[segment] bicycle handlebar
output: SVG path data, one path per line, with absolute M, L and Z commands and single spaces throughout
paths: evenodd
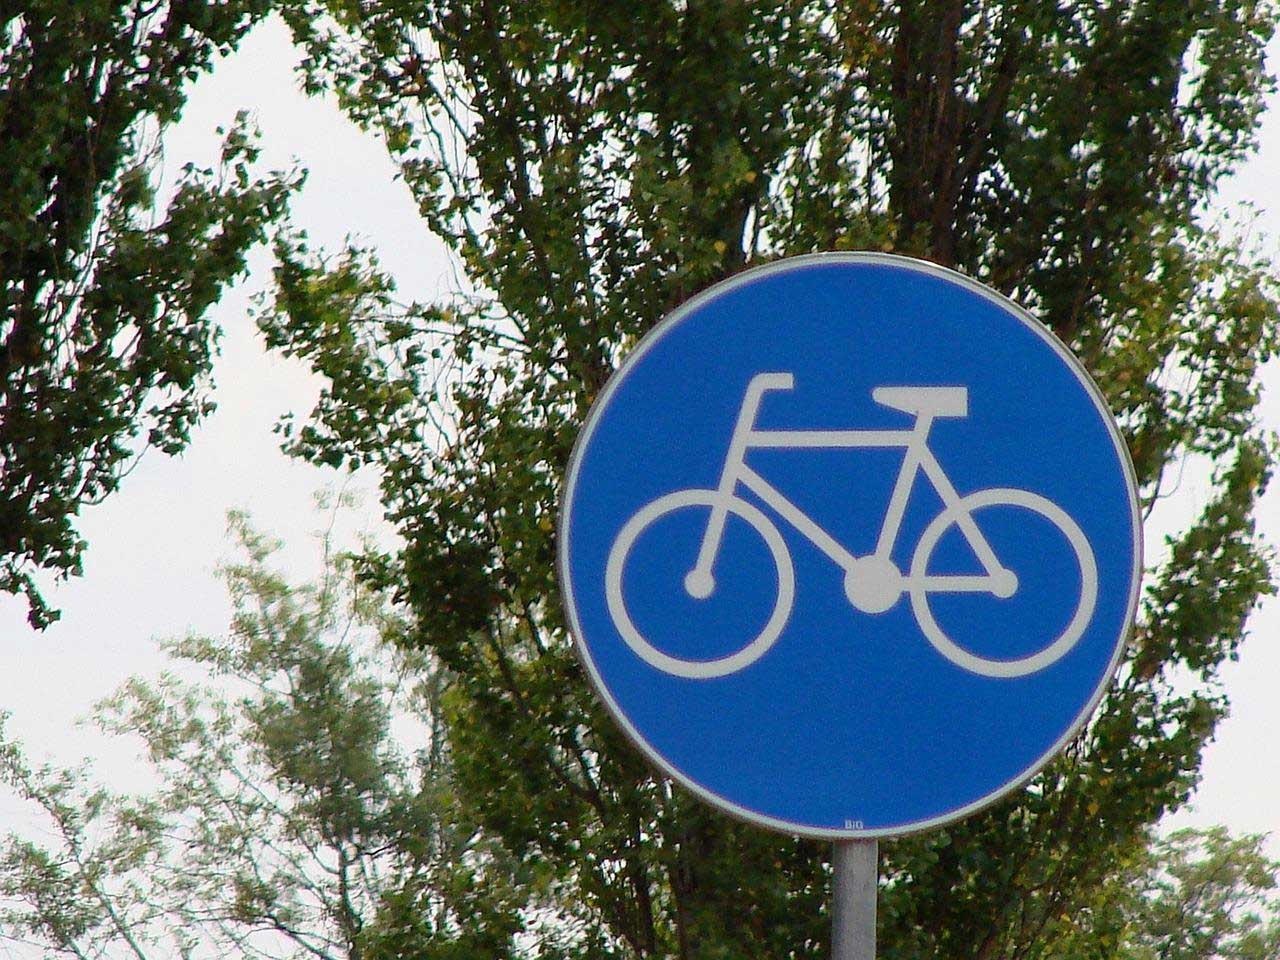
M 748 397 L 757 397 L 768 390 L 789 390 L 794 388 L 794 375 L 789 372 L 768 372 L 755 375 L 749 383 L 746 392 Z

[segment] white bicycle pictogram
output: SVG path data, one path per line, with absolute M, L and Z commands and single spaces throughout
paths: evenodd
M 789 621 L 795 593 L 794 565 L 787 545 L 777 526 L 760 508 L 735 494 L 741 484 L 844 571 L 844 591 L 853 608 L 872 615 L 888 611 L 907 592 L 916 622 L 930 645 L 957 666 L 980 675 L 1002 679 L 1025 676 L 1050 666 L 1071 650 L 1087 628 L 1096 604 L 1098 580 L 1095 557 L 1083 530 L 1057 503 L 1025 489 L 992 487 L 961 496 L 928 446 L 928 434 L 935 419 L 968 416 L 968 392 L 965 386 L 879 386 L 871 392 L 876 403 L 915 416 L 913 427 L 899 430 L 762 430 L 754 425 L 765 392 L 794 389 L 794 376 L 786 371 L 756 374 L 747 386 L 717 488 L 683 488 L 647 503 L 623 525 L 612 546 L 606 563 L 605 586 L 609 612 L 623 639 L 638 656 L 657 669 L 679 677 L 702 679 L 726 676 L 752 665 L 774 645 Z M 710 510 L 694 564 L 684 578 L 684 590 L 692 599 L 708 599 L 716 589 L 714 570 L 730 512 L 749 524 L 762 537 L 775 566 L 777 592 L 772 612 L 760 632 L 731 654 L 707 660 L 683 659 L 660 650 L 637 630 L 623 596 L 624 571 L 632 548 L 643 532 L 662 517 L 687 509 Z M 1000 599 L 1012 598 L 1020 588 L 1016 574 L 1001 563 L 974 517 L 980 510 L 1007 505 L 1037 514 L 1056 528 L 1074 551 L 1079 577 L 1076 607 L 1064 629 L 1030 654 L 1010 659 L 984 658 L 959 645 L 943 631 L 928 603 L 931 594 L 985 593 Z M 856 557 L 744 462 L 748 449 L 901 449 L 904 454 L 873 553 Z M 905 576 L 891 559 L 913 485 L 922 472 L 943 502 L 943 511 L 924 528 Z M 982 574 L 928 574 L 930 558 L 942 536 L 955 525 L 981 564 Z

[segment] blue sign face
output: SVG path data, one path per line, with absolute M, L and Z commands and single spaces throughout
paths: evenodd
M 831 254 L 786 260 L 739 275 L 691 300 L 653 330 L 631 354 L 598 398 L 578 441 L 565 486 L 559 562 L 569 622 L 591 680 L 627 733 L 661 769 L 725 811 L 778 830 L 821 837 L 882 836 L 923 829 L 961 817 L 1018 786 L 1055 755 L 1082 726 L 1116 669 L 1136 606 L 1141 558 L 1140 523 L 1131 464 L 1100 393 L 1068 351 L 1032 317 L 982 285 L 925 262 L 877 254 Z

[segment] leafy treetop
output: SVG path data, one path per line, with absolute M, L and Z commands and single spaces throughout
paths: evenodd
M 153 217 L 159 131 L 179 115 L 187 85 L 230 49 L 266 9 L 259 1 L 175 2 L 34 0 L 0 4 L 0 249 L 0 589 L 28 597 L 32 626 L 43 627 L 58 615 L 43 602 L 32 575 L 41 570 L 65 577 L 79 572 L 84 544 L 74 525 L 78 512 L 114 492 L 140 442 L 172 454 L 186 446 L 192 425 L 213 408 L 206 391 L 217 332 L 206 313 L 229 282 L 244 270 L 244 255 L 281 211 L 298 179 L 281 175 L 254 182 L 247 172 L 257 152 L 241 121 L 226 137 L 220 172 L 186 167 L 162 216 Z

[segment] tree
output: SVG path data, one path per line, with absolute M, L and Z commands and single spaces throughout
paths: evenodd
M 276 543 L 252 530 L 241 515 L 231 522 L 245 559 L 223 569 L 236 612 L 226 637 L 191 636 L 167 642 L 167 651 L 194 681 L 167 674 L 157 682 L 133 680 L 96 710 L 96 723 L 109 734 L 142 739 L 151 791 L 121 794 L 94 783 L 90 770 L 32 766 L 12 739 L 0 742 L 0 778 L 43 815 L 37 838 L 10 834 L 0 847 L 0 937 L 39 948 L 40 955 L 85 958 L 264 957 L 365 958 L 400 956 L 389 948 L 406 934 L 390 924 L 397 904 L 410 899 L 425 910 L 414 918 L 415 957 L 500 957 L 514 925 L 499 852 L 472 836 L 429 745 L 413 756 L 397 746 L 393 725 L 410 726 L 428 745 L 434 675 L 412 654 L 389 664 L 377 637 L 399 627 L 382 602 L 354 585 L 349 563 L 325 541 L 326 569 L 316 583 L 293 587 L 270 567 Z
M 298 178 L 278 175 L 254 182 L 248 172 L 257 151 L 241 122 L 227 137 L 220 172 L 186 167 L 161 218 L 153 217 L 159 156 L 158 133 L 179 115 L 187 84 L 206 71 L 215 55 L 228 52 L 266 7 L 257 0 L 224 3 L 42 0 L 0 3 L 0 270 L 0 589 L 28 598 L 32 626 L 44 627 L 58 615 L 44 603 L 32 575 L 41 570 L 63 577 L 79 573 L 84 544 L 75 528 L 78 511 L 114 492 L 140 442 L 172 454 L 185 447 L 192 426 L 212 409 L 207 387 L 217 333 L 206 312 L 243 268 L 245 255 L 281 211 Z
M 1276 898 L 1279 864 L 1266 857 L 1261 836 L 1232 837 L 1222 826 L 1205 830 L 1183 829 L 1139 847 L 1097 892 L 1094 900 L 1084 905 L 1082 916 L 1071 920 L 1059 941 L 1059 957 L 1137 960 L 1268 960 L 1280 952 L 1280 902 Z
M 1231 837 L 1222 827 L 1205 831 L 1181 830 L 1160 842 L 1149 864 L 1143 898 L 1136 918 L 1135 957 L 1163 960 L 1201 960 L 1206 957 L 1227 960 L 1264 960 L 1280 953 L 1280 918 L 1275 897 L 1279 865 L 1264 855 L 1261 836 Z
M 402 605 L 411 624 L 398 642 L 443 664 L 450 764 L 472 816 L 522 864 L 553 862 L 565 891 L 557 909 L 590 957 L 791 957 L 824 955 L 828 870 L 826 845 L 769 835 L 714 814 L 655 773 L 624 740 L 589 692 L 562 623 L 552 562 L 558 486 L 577 427 L 621 354 L 680 300 L 752 263 L 811 250 L 869 248 L 918 255 L 965 271 L 1024 304 L 1075 351 L 1102 386 L 1121 423 L 1150 510 L 1188 462 L 1207 473 L 1212 496 L 1150 576 L 1123 671 L 1093 721 L 1054 764 L 1008 800 L 951 827 L 884 845 L 879 949 L 883 957 L 1031 958 L 1055 956 L 1073 917 L 1146 841 L 1148 827 L 1187 799 L 1198 777 L 1201 750 L 1228 707 L 1216 670 L 1237 652 L 1249 613 L 1272 583 L 1251 514 L 1270 472 L 1274 449 L 1256 422 L 1257 367 L 1277 346 L 1276 284 L 1247 249 L 1207 227 L 1201 214 L 1223 176 L 1249 151 L 1265 91 L 1262 51 L 1275 23 L 1267 3 L 1098 3 L 662 2 L 631 4 L 553 0 L 378 0 L 363 4 L 285 0 L 312 89 L 333 89 L 352 116 L 380 133 L 432 229 L 450 244 L 466 276 L 465 289 L 441 303 L 403 305 L 368 251 L 316 256 L 297 235 L 280 238 L 276 310 L 260 322 L 274 348 L 308 361 L 327 386 L 309 420 L 283 424 L 290 452 L 321 463 L 378 466 L 386 511 L 404 546 L 364 557 L 363 575 Z

